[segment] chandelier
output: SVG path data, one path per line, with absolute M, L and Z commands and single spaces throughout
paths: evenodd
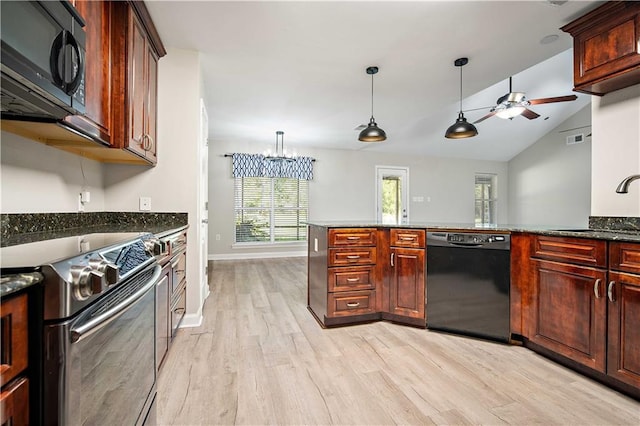
M 292 162 L 296 160 L 297 154 L 295 153 L 287 153 L 284 147 L 284 131 L 276 131 L 275 153 L 268 149 L 264 154 L 265 160 L 276 162 Z

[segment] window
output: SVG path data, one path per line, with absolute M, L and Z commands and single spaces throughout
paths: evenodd
M 492 174 L 476 174 L 475 179 L 475 225 L 481 225 L 496 224 L 497 222 L 496 212 L 497 198 L 497 176 Z
M 253 177 L 235 177 L 235 242 L 240 243 L 252 243 L 256 242 L 269 243 L 307 241 L 308 195 L 308 180 L 288 178 Z

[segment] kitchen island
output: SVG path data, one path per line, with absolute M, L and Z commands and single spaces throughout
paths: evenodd
M 482 227 L 466 224 L 418 223 L 391 225 L 367 222 L 314 222 L 309 224 L 308 253 L 308 308 L 322 327 L 329 327 L 383 320 L 425 328 L 429 326 L 429 264 L 426 254 L 430 251 L 424 236 L 429 232 L 465 234 L 485 233 L 510 235 L 511 241 L 509 300 L 509 342 L 523 345 L 638 398 L 640 387 L 640 356 L 634 343 L 640 341 L 640 235 L 637 218 L 613 221 L 615 227 L 583 229 L 564 227 L 499 226 Z M 607 219 L 594 218 L 589 224 L 610 224 Z M 459 264 L 461 274 L 467 270 L 469 264 Z

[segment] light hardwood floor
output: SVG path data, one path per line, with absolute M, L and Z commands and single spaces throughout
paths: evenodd
M 175 425 L 198 424 L 344 425 L 431 424 L 569 424 L 573 425 L 640 424 L 640 403 L 523 348 L 440 333 L 383 322 L 323 330 L 306 309 L 306 258 L 216 261 L 210 267 L 211 293 L 205 304 L 203 326 L 179 330 L 161 372 L 158 385 L 158 424 Z

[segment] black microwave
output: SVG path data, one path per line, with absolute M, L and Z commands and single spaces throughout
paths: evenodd
M 1 64 L 2 118 L 35 119 L 61 119 L 70 114 L 83 114 L 85 110 L 85 45 L 86 39 L 83 20 L 69 1 L 0 1 L 1 24 L 0 29 L 1 50 L 0 57 Z

